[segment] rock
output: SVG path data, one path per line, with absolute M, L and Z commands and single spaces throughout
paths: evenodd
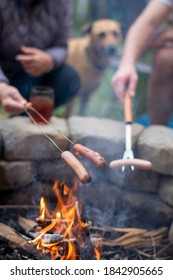
M 153 166 L 153 170 L 160 173 L 168 175 L 173 175 L 173 130 L 169 128 L 164 126 L 153 125 L 151 126 L 150 126 L 144 130 L 142 132 L 139 136 L 137 144 L 137 149 L 139 157 L 152 162 Z
M 46 201 L 50 208 L 49 210 L 52 209 L 52 206 L 56 207 L 57 199 L 52 190 L 53 185 L 45 184 L 41 182 L 38 181 L 34 183 L 24 187 L 24 188 L 17 190 L 14 191 L 16 192 L 12 192 L 6 201 L 7 204 L 22 205 L 33 205 L 38 206 L 38 208 L 39 208 L 40 202 L 41 197 L 44 197 Z M 38 209 L 38 215 L 39 213 L 39 209 Z
M 168 235 L 168 239 L 170 243 L 173 243 L 173 221 L 169 229 Z
M 44 136 L 40 130 L 36 125 L 32 123 L 28 117 L 13 117 L 13 118 L 1 121 L 0 122 L 0 127 L 3 138 L 4 147 L 4 151 L 3 156 L 5 160 L 27 160 L 32 159 L 30 160 L 47 159 L 55 159 L 59 158 L 61 153 L 52 143 L 49 139 Z M 40 125 L 41 130 L 54 140 L 57 145 L 63 150 L 68 149 L 68 143 L 66 139 L 59 133 L 55 129 L 48 125 Z M 60 119 L 53 117 L 51 123 L 56 127 L 63 133 L 68 137 L 68 131 L 66 122 L 64 119 Z
M 34 181 L 36 176 L 36 171 L 34 162 L 30 162 L 22 161 L 12 162 L 0 161 L 0 189 L 3 190 L 10 190 L 19 188 L 24 187 Z
M 163 201 L 170 206 L 173 207 L 173 179 L 172 177 L 164 176 L 162 177 L 164 178 L 162 178 L 159 190 L 159 193 L 160 197 L 162 200 Z
M 173 214 L 173 208 L 167 205 L 159 198 L 158 194 L 141 193 L 137 192 L 129 192 L 125 191 L 124 194 L 124 205 L 125 205 L 127 209 L 133 209 L 138 215 L 138 219 L 140 219 L 141 220 L 143 224 L 152 225 L 152 227 L 167 226 L 169 225 L 172 220 Z
M 124 188 L 132 190 L 137 190 L 143 192 L 149 192 L 153 193 L 157 192 L 159 186 L 160 176 L 158 173 L 151 171 L 137 170 L 136 168 L 133 172 L 130 168 L 126 168 L 124 172 L 122 172 L 121 168 L 116 168 L 118 169 L 111 169 L 109 170 L 108 179 L 110 182 L 115 184 L 122 188 Z
M 68 181 L 72 182 L 74 178 L 74 174 L 70 168 L 60 159 L 59 160 L 53 161 L 42 161 L 37 165 L 39 166 L 38 171 L 38 177 L 41 181 L 46 182 L 53 182 L 57 181 L 60 182 L 64 181 L 68 182 Z

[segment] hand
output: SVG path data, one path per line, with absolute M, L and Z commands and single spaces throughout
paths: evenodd
M 112 79 L 112 85 L 115 91 L 115 93 L 119 99 L 119 100 L 123 102 L 125 92 L 129 92 L 127 93 L 131 95 L 129 96 L 134 96 L 135 94 L 138 78 L 138 76 L 134 64 L 130 65 L 122 64 L 114 75 Z
M 0 102 L 3 108 L 9 113 L 13 114 L 17 114 L 25 110 L 25 108 L 27 108 L 31 106 L 31 103 L 26 101 L 21 95 L 18 90 L 14 87 L 6 84 L 7 83 L 0 83 Z
M 31 47 L 27 47 L 23 46 L 21 49 L 22 54 L 20 54 L 16 56 L 16 60 L 20 62 L 22 65 L 26 73 L 34 77 L 36 77 L 46 73 L 52 70 L 54 65 L 53 60 L 53 58 L 47 53 L 46 52 L 36 48 Z

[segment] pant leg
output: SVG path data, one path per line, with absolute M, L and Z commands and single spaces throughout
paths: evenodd
M 172 82 L 173 76 L 173 48 L 162 48 L 157 51 L 155 55 L 155 59 L 154 60 L 152 73 L 151 73 L 148 85 L 148 107 L 150 122 L 152 124 L 164 125 L 167 126 L 170 118 L 173 111 L 173 80 Z
M 80 79 L 78 74 L 75 69 L 67 65 L 62 65 L 61 67 L 43 76 L 41 80 L 42 84 L 45 85 L 50 86 L 54 88 L 55 96 L 55 107 L 65 104 L 73 98 L 77 93 L 80 87 Z
M 40 77 L 32 77 L 28 75 L 24 72 L 20 71 L 22 72 L 18 72 L 10 81 L 10 84 L 18 89 L 22 96 L 27 100 L 29 100 L 30 95 L 32 87 L 40 84 Z

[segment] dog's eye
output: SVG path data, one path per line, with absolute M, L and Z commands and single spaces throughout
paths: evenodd
M 114 37 L 118 37 L 119 35 L 119 33 L 115 31 L 113 31 L 113 35 Z
M 104 38 L 106 36 L 105 32 L 102 32 L 98 34 L 99 39 L 100 38 Z

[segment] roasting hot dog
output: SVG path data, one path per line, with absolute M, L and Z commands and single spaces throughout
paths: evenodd
M 87 159 L 94 163 L 97 167 L 106 167 L 107 164 L 106 161 L 99 153 L 92 150 L 87 147 L 86 147 L 81 144 L 74 144 L 73 147 L 74 152 L 75 150 L 76 155 L 82 156 Z
M 62 151 L 61 157 L 65 163 L 69 166 L 76 175 L 81 182 L 82 183 L 88 183 L 92 180 L 90 175 L 80 161 L 69 151 L 64 151 L 63 153 Z
M 126 166 L 124 167 L 129 167 L 133 166 L 139 169 L 148 170 L 150 170 L 152 167 L 152 163 L 149 161 L 133 158 L 135 159 L 122 159 L 111 161 L 109 166 L 113 169 L 116 168 Z

